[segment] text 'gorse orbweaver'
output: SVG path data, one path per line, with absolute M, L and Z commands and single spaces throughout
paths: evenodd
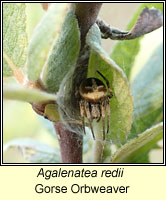
M 103 129 L 103 140 L 105 140 L 105 116 L 107 119 L 107 129 L 106 133 L 110 132 L 109 131 L 110 117 L 110 99 L 113 95 L 112 96 L 112 91 L 110 87 L 109 82 L 98 70 L 97 72 L 105 81 L 107 85 L 107 88 L 105 85 L 102 81 L 96 78 L 88 78 L 82 81 L 79 88 L 79 93 L 81 97 L 81 99 L 79 103 L 80 105 L 80 113 L 82 118 L 82 122 L 84 129 L 84 134 L 85 132 L 85 117 L 87 118 L 89 123 L 90 127 L 94 140 L 95 140 L 95 137 L 94 132 L 92 126 L 92 122 L 95 118 L 96 119 L 98 123 L 102 117 Z

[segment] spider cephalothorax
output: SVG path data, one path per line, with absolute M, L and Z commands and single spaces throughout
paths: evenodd
M 110 99 L 112 96 L 112 91 L 109 85 L 109 83 L 107 79 L 98 71 L 97 71 L 104 80 L 106 81 L 107 87 L 105 85 L 102 81 L 96 78 L 88 78 L 81 82 L 79 89 L 80 97 L 81 95 L 80 106 L 80 112 L 84 129 L 84 133 L 85 131 L 85 123 L 84 121 L 85 117 L 88 119 L 89 123 L 92 133 L 94 140 L 95 136 L 93 131 L 92 124 L 93 119 L 96 119 L 98 123 L 102 117 L 103 125 L 103 140 L 105 140 L 105 116 L 107 116 L 107 133 L 109 132 L 110 106 Z

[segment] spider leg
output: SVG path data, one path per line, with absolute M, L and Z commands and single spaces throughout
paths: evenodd
M 95 139 L 95 137 L 92 125 L 92 119 L 89 106 L 89 102 L 85 101 L 85 108 L 86 116 L 89 122 L 90 127 L 93 137 L 94 141 Z
M 97 120 L 97 122 L 99 122 L 101 118 L 101 109 L 99 104 L 98 103 L 99 114 Z
M 84 134 L 86 134 L 85 129 L 85 119 L 84 121 L 85 115 L 85 111 L 84 102 L 82 99 L 79 104 L 80 106 L 80 113 L 81 115 L 83 128 Z
M 107 77 L 103 77 L 105 76 L 100 72 L 97 70 L 97 73 L 105 80 L 108 87 L 109 88 L 110 88 L 109 83 L 109 81 L 105 78 Z
M 111 88 L 108 88 L 109 93 L 108 97 L 111 98 L 113 97 L 113 94 Z
M 103 128 L 103 140 L 105 140 L 105 101 L 102 101 L 101 106 L 100 104 L 101 109 L 101 113 Z
M 99 122 L 101 118 L 101 115 L 100 115 L 97 120 L 96 122 Z
M 107 77 L 103 77 L 105 76 L 100 72 L 97 70 L 97 72 L 105 81 L 107 85 L 109 94 L 109 98 L 112 98 L 113 96 L 112 90 L 111 90 L 109 82 L 106 78 Z
M 107 119 L 107 135 L 109 131 L 110 121 L 110 105 L 109 98 L 107 98 L 106 103 Z

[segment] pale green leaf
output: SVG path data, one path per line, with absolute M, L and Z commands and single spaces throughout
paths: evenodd
M 60 158 L 59 151 L 47 145 L 29 138 L 19 138 L 21 139 L 16 139 L 9 142 L 4 145 L 4 152 L 11 148 L 13 148 L 18 149 L 24 158 L 26 160 L 33 163 L 58 163 L 60 162 Z
M 160 123 L 155 126 L 147 130 L 141 134 L 139 134 L 136 138 L 131 140 L 119 149 L 112 157 L 110 162 L 113 163 L 132 163 L 137 162 L 137 159 L 139 159 L 151 149 L 155 147 L 156 143 L 163 137 L 163 123 Z
M 124 142 L 130 130 L 132 121 L 133 105 L 132 97 L 130 92 L 130 88 L 127 80 L 124 73 L 123 72 L 109 57 L 104 51 L 100 45 L 100 34 L 99 30 L 95 24 L 90 30 L 87 36 L 87 41 L 91 48 L 91 55 L 89 65 L 89 76 L 93 76 L 94 77 L 96 76 L 103 81 L 100 76 L 95 73 L 96 70 L 100 71 L 108 80 L 113 91 L 113 98 L 111 98 L 110 103 L 111 110 L 110 127 L 110 132 L 107 136 L 107 139 L 111 140 L 114 143 L 119 144 Z
M 17 100 L 29 102 L 40 102 L 49 101 L 51 100 L 56 101 L 56 95 L 41 91 L 42 90 L 27 88 L 16 85 L 5 85 L 3 89 L 3 97 L 9 99 L 13 100 Z
M 55 121 L 60 120 L 60 117 L 58 111 L 58 106 L 55 104 L 47 104 L 45 107 L 44 116 L 46 117 L 51 121 Z
M 149 59 L 137 75 L 131 84 L 131 89 L 134 99 L 134 114 L 133 119 L 134 119 L 131 131 L 131 133 L 130 137 L 134 137 L 138 134 L 142 132 L 153 125 L 157 124 L 163 120 L 163 44 L 161 43 L 154 51 L 150 58 Z
M 3 61 L 3 76 L 12 76 L 13 75 L 13 71 L 12 70 L 5 59 Z
M 139 52 L 135 59 L 134 66 L 133 64 L 130 74 L 130 78 L 129 80 L 131 83 L 138 74 L 144 66 L 147 61 L 152 55 L 153 54 L 155 49 L 163 42 L 163 27 L 162 27 L 157 30 L 151 33 L 152 34 L 147 34 L 141 41 L 140 43 L 141 47 Z M 153 40 L 153 44 L 152 42 Z
M 26 23 L 26 14 L 25 12 L 26 8 L 25 3 L 3 3 L 3 52 L 9 57 L 13 64 L 17 67 L 24 67 L 26 60 L 26 51 L 27 44 Z M 12 76 L 13 74 L 12 70 L 9 66 L 5 59 L 4 58 L 3 67 L 3 75 L 6 76 Z
M 62 23 L 67 9 L 67 4 L 65 4 L 53 3 L 48 10 L 36 28 L 33 35 L 28 48 L 28 57 L 27 61 L 28 75 L 29 80 L 35 82 L 39 77 L 43 67 L 47 60 L 47 58 L 52 47 L 61 28 Z
M 130 72 L 134 63 L 136 57 L 140 49 L 140 42 L 143 37 L 141 37 L 139 38 L 127 41 L 119 41 L 114 47 L 112 52 L 111 53 L 111 58 L 123 69 L 125 73 L 128 78 L 130 77 Z M 135 14 L 131 21 L 127 27 L 127 30 L 131 30 L 132 28 L 135 24 L 142 10 L 147 6 L 150 8 L 150 7 L 154 7 L 161 10 L 163 13 L 163 4 L 161 3 L 143 3 Z
M 62 30 L 53 48 L 50 56 L 49 57 L 47 65 L 45 68 L 44 75 L 44 82 L 49 91 L 55 92 L 58 91 L 60 85 L 63 79 L 70 69 L 73 69 L 75 66 L 79 51 L 80 47 L 80 43 L 79 38 L 80 40 L 80 34 L 78 26 L 77 20 L 74 14 L 70 11 L 67 15 L 65 19 L 64 23 L 62 27 Z
M 30 40 L 33 35 L 33 33 L 35 29 L 36 28 L 38 23 L 40 23 L 40 21 L 44 15 L 45 13 L 45 12 L 42 7 L 40 3 L 36 3 L 32 2 L 34 3 L 26 3 L 26 7 L 27 21 L 27 28 L 28 40 Z

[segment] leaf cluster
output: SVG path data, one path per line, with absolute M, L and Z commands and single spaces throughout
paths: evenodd
M 89 161 L 94 156 L 94 162 L 129 163 L 150 162 L 149 157 L 149 152 L 154 148 L 159 148 L 157 142 L 163 137 L 163 78 L 163 44 L 159 43 L 150 56 L 145 54 L 144 59 L 145 61 L 140 70 L 136 69 L 135 60 L 141 51 L 141 41 L 143 41 L 143 37 L 131 40 L 119 41 L 114 47 L 110 55 L 102 49 L 101 40 L 101 33 L 98 25 L 94 24 L 90 29 L 86 37 L 86 43 L 89 49 L 87 52 L 89 58 L 88 65 L 87 77 L 95 77 L 101 79 L 96 72 L 98 70 L 107 78 L 111 86 L 113 93 L 113 97 L 110 101 L 111 114 L 110 123 L 110 131 L 107 135 L 105 143 L 101 138 L 102 126 L 100 122 L 96 127 L 96 132 L 98 140 L 94 142 L 93 154 L 91 156 L 92 146 L 92 142 L 88 135 L 84 137 L 84 152 L 85 162 Z M 67 12 L 68 4 L 52 4 L 38 24 L 35 29 L 31 39 L 28 44 L 26 24 L 26 4 L 22 3 L 3 3 L 3 34 L 4 52 L 3 73 L 4 77 L 15 77 L 21 85 L 8 81 L 4 87 L 4 98 L 25 101 L 31 103 L 44 103 L 44 112 L 42 109 L 42 115 L 54 122 L 62 119 L 62 109 L 65 113 L 66 117 L 63 119 L 66 124 L 74 124 L 72 131 L 78 132 L 81 123 L 80 118 L 71 108 L 69 103 L 73 104 L 70 99 L 74 75 L 75 76 L 81 77 L 81 71 L 75 72 L 81 46 L 79 25 L 73 10 Z M 19 148 L 24 158 L 30 162 L 49 163 L 60 162 L 59 155 L 55 149 L 30 139 L 19 139 L 6 143 L 4 150 L 5 152 L 10 148 Z M 147 6 L 150 7 L 154 6 L 162 11 L 163 6 L 162 3 L 144 3 L 138 10 L 126 29 L 132 29 L 131 33 L 137 37 L 151 31 L 147 30 L 139 35 L 140 27 L 143 27 L 145 11 L 140 15 L 141 10 Z M 131 80 L 132 72 L 139 70 L 135 77 Z M 116 145 L 116 153 L 112 152 L 112 144 Z M 81 59 L 84 59 L 86 55 L 82 55 Z M 160 16 L 155 17 L 156 22 Z M 151 29 L 159 28 L 156 26 Z M 47 120 L 46 124 L 51 123 Z M 141 16 L 137 22 L 139 15 Z M 78 105 L 74 105 L 76 109 Z M 104 149 L 103 153 L 101 149 Z

